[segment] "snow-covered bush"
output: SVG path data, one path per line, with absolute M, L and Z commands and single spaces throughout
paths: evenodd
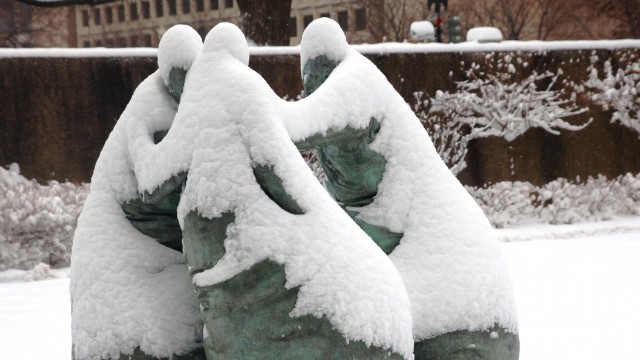
M 510 182 L 506 181 L 497 183 L 489 187 L 481 188 L 467 186 L 465 187 L 480 206 L 491 223 L 496 227 L 502 227 L 518 223 L 524 219 L 535 214 L 534 198 L 535 188 L 530 182 Z
M 453 93 L 438 90 L 434 97 L 428 100 L 423 99 L 424 94 L 420 92 L 413 93 L 416 100 L 414 111 L 430 133 L 438 152 L 455 175 L 466 167 L 465 157 L 468 143 L 471 139 L 493 136 L 499 136 L 510 142 L 531 128 L 537 127 L 558 136 L 560 129 L 575 131 L 581 130 L 591 123 L 591 119 L 581 125 L 573 125 L 563 119 L 584 113 L 589 109 L 577 106 L 575 92 L 564 86 L 559 85 L 563 72 L 560 68 L 556 72 L 532 70 L 527 77 L 520 75 L 527 72 L 529 64 L 514 54 L 508 54 L 495 59 L 495 54 L 486 54 L 485 65 L 472 63 L 466 72 L 467 80 L 457 82 L 457 91 Z
M 469 133 L 468 128 L 465 132 L 465 123 L 458 121 L 453 107 L 442 108 L 441 111 L 429 113 L 427 109 L 430 101 L 424 98 L 424 92 L 420 91 L 413 94 L 416 102 L 413 106 L 413 109 L 421 123 L 425 126 L 438 153 L 447 165 L 453 174 L 456 175 L 466 167 L 466 163 L 465 158 L 468 151 Z
M 640 59 L 638 55 L 628 52 L 622 53 L 615 67 L 610 60 L 606 60 L 602 66 L 602 75 L 598 70 L 598 64 L 600 60 L 594 52 L 591 58 L 591 64 L 588 69 L 589 75 L 588 81 L 585 83 L 585 87 L 593 101 L 600 106 L 606 111 L 613 111 L 611 122 L 613 123 L 617 122 L 634 130 L 640 135 Z
M 457 82 L 457 93 L 451 93 L 438 91 L 432 101 L 430 113 L 439 113 L 452 114 L 455 120 L 471 126 L 470 138 L 497 136 L 503 137 L 508 141 L 512 141 L 532 127 L 538 127 L 558 136 L 560 129 L 575 131 L 580 130 L 587 126 L 591 121 L 578 125 L 574 125 L 562 119 L 586 112 L 588 109 L 577 106 L 575 93 L 567 94 L 564 88 L 556 89 L 555 85 L 563 74 L 561 69 L 554 73 L 550 71 L 539 72 L 534 69 L 529 76 L 518 79 L 515 75 L 522 72 L 528 65 L 512 55 L 507 55 L 487 64 L 489 70 L 483 70 L 479 64 L 472 63 L 466 73 L 468 80 Z
M 301 150 L 301 154 L 306 163 L 309 167 L 316 178 L 320 183 L 324 185 L 325 179 L 325 174 L 317 154 L 317 150 L 313 149 L 314 150 L 302 151 Z
M 57 267 L 69 265 L 71 244 L 77 220 L 88 191 L 88 185 L 76 185 L 72 183 L 60 183 L 53 180 L 46 185 L 40 185 L 34 180 L 28 180 L 20 175 L 20 170 L 18 164 L 10 164 L 7 169 L 0 167 L 0 270 L 11 269 L 30 269 L 40 262 Z
M 635 215 L 640 214 L 640 174 L 634 175 L 629 173 L 610 180 L 601 175 L 594 177 L 589 177 L 584 183 L 579 180 L 573 181 L 561 178 L 539 187 L 527 182 L 501 182 L 484 188 L 466 187 L 468 192 L 474 197 L 492 223 L 496 227 L 503 227 L 527 221 L 556 224 L 566 224 L 584 221 L 596 221 L 609 219 L 614 215 Z

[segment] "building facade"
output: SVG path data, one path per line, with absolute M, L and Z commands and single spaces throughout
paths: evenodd
M 197 30 L 203 38 L 212 27 L 221 22 L 240 24 L 240 12 L 235 0 L 123 0 L 118 2 L 89 6 L 75 6 L 76 42 L 78 47 L 156 47 L 163 33 L 172 26 L 178 24 L 187 24 Z M 299 44 L 303 30 L 312 21 L 320 17 L 329 17 L 338 22 L 345 32 L 350 43 L 367 41 L 369 37 L 367 29 L 367 12 L 361 1 L 355 0 L 331 1 L 333 0 L 292 0 L 289 28 L 290 46 Z

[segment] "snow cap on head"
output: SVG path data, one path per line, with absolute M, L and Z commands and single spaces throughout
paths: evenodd
M 196 58 L 202 51 L 202 40 L 199 34 L 192 28 L 186 25 L 175 25 L 166 31 L 163 35 L 159 43 L 158 50 L 158 64 L 164 84 L 168 87 L 168 79 L 171 68 L 181 68 L 188 71 L 191 65 Z
M 303 32 L 301 40 L 301 68 L 302 70 L 308 61 L 317 57 L 323 55 L 332 60 L 337 62 L 341 62 L 345 56 L 348 48 L 348 44 L 344 33 L 336 21 L 323 17 L 312 21 Z
M 225 22 L 220 23 L 210 30 L 205 39 L 204 44 L 204 51 L 207 52 L 219 51 L 223 50 L 227 52 L 242 63 L 248 66 L 249 60 L 249 50 L 246 38 L 240 29 L 235 24 Z

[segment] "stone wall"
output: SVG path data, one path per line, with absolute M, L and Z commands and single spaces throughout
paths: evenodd
M 94 164 L 108 135 L 138 84 L 156 69 L 155 57 L 37 58 L 10 58 L 0 58 L 0 107 L 1 111 L 0 144 L 0 166 L 14 162 L 19 163 L 25 176 L 44 182 L 51 179 L 86 182 L 90 180 Z M 510 143 L 498 138 L 488 138 L 472 141 L 469 146 L 468 167 L 458 176 L 464 184 L 481 185 L 506 180 L 529 181 L 539 185 L 560 177 L 571 178 L 602 174 L 612 177 L 628 172 L 640 173 L 640 142 L 638 134 L 618 124 L 609 124 L 611 114 L 581 98 L 582 105 L 591 107 L 589 113 L 570 118 L 570 122 L 581 123 L 592 117 L 594 122 L 585 129 L 577 132 L 563 131 L 559 137 L 534 128 Z M 455 91 L 455 82 L 465 79 L 464 69 L 472 63 L 484 64 L 506 54 L 474 52 L 444 52 L 407 54 L 371 54 L 367 55 L 386 75 L 389 80 L 408 102 L 415 103 L 413 93 L 420 90 L 433 97 L 437 89 Z M 252 55 L 250 66 L 263 76 L 279 95 L 294 98 L 301 92 L 299 57 L 294 55 Z M 532 69 L 556 71 L 559 66 L 568 78 L 578 82 L 586 80 L 591 50 L 559 50 L 555 51 L 519 53 L 515 55 L 529 62 Z M 602 59 L 619 57 L 625 51 L 597 50 L 596 54 Z

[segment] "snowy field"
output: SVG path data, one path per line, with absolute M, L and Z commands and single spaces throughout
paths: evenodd
M 508 260 L 515 288 L 520 322 L 521 360 L 613 359 L 617 360 L 638 359 L 637 340 L 640 336 L 640 232 L 640 216 L 605 222 L 555 226 L 551 225 L 530 225 L 498 231 Z M 24 275 L 16 271 L 4 271 L 0 276 L 0 359 L 71 359 L 70 308 L 68 290 L 68 278 L 30 282 L 12 282 Z M 54 276 L 68 276 L 68 271 L 55 271 Z

